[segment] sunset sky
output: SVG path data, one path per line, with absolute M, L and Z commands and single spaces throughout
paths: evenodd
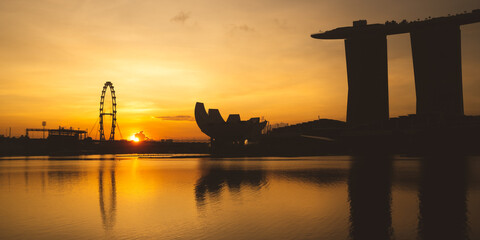
M 344 45 L 342 40 L 318 40 L 310 38 L 310 34 L 352 24 L 354 20 L 367 19 L 369 23 L 383 23 L 387 20 L 412 20 L 443 16 L 480 8 L 479 0 L 407 0 L 403 1 L 305 0 L 293 1 L 277 0 L 243 1 L 219 0 L 191 1 L 75 0 L 64 1 L 60 0 L 1 0 L 0 6 L 0 135 L 6 134 L 10 126 L 15 137 L 24 134 L 27 127 L 41 127 L 41 122 L 46 121 L 49 128 L 64 126 L 91 130 L 97 118 L 101 91 L 105 81 L 112 81 L 117 97 L 118 120 L 124 139 L 142 130 L 150 138 L 196 139 L 207 138 L 197 127 L 193 117 L 195 102 L 204 102 L 207 108 L 218 108 L 226 120 L 231 113 L 239 113 L 244 120 L 254 117 L 263 117 L 272 123 L 295 123 L 322 118 L 346 120 L 347 82 Z M 415 113 L 415 93 L 409 34 L 388 36 L 390 117 Z M 465 114 L 480 116 L 480 23 L 462 26 L 462 55 Z

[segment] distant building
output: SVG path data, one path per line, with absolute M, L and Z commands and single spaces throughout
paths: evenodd
M 347 124 L 351 127 L 357 127 L 381 123 L 389 119 L 387 44 L 387 35 L 409 33 L 411 42 L 415 82 L 416 100 L 416 115 L 423 118 L 438 119 L 446 120 L 464 117 L 461 54 L 461 36 L 460 25 L 480 22 L 480 10 L 476 9 L 469 13 L 458 14 L 454 16 L 431 18 L 410 22 L 403 20 L 398 24 L 394 21 L 388 21 L 384 24 L 367 24 L 366 20 L 353 21 L 353 26 L 343 27 L 310 35 L 315 39 L 344 39 L 347 68 L 348 91 L 347 110 Z
M 50 140 L 74 140 L 76 141 L 85 139 L 87 135 L 87 132 L 83 130 L 74 130 L 73 128 L 67 129 L 63 127 L 59 127 L 58 129 L 37 129 L 27 128 L 26 131 L 26 137 L 29 137 L 29 133 L 32 132 L 48 132 L 48 136 L 47 139 Z
M 239 114 L 230 114 L 225 122 L 218 109 L 209 109 L 207 114 L 203 103 L 197 102 L 195 108 L 195 120 L 201 131 L 210 137 L 213 142 L 217 142 L 239 144 L 243 144 L 247 140 L 249 141 L 257 139 L 261 134 L 262 129 L 266 127 L 267 121 L 260 121 L 259 117 L 252 118 L 246 121 L 241 121 Z

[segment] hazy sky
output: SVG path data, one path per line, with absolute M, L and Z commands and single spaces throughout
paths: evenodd
M 0 5 L 0 136 L 10 126 L 14 135 L 24 134 L 25 127 L 41 127 L 41 122 L 45 120 L 50 128 L 65 126 L 90 130 L 97 119 L 101 89 L 106 81 L 114 82 L 117 98 L 118 120 L 124 139 L 141 130 L 150 138 L 207 138 L 199 130 L 192 118 L 195 102 L 204 102 L 207 108 L 219 108 L 225 119 L 232 113 L 239 113 L 243 119 L 263 116 L 272 123 L 284 122 L 293 123 L 313 120 L 319 117 L 346 120 L 347 80 L 343 40 L 317 40 L 310 37 L 312 33 L 352 24 L 354 20 L 367 19 L 369 23 L 382 23 L 388 20 L 414 20 L 453 14 L 480 8 L 479 0 L 410 0 L 402 1 L 308 0 L 298 1 L 272 0 L 242 1 L 220 0 L 191 1 L 75 0 L 26 1 L 18 0 L 1 0 Z M 415 113 L 415 93 L 409 34 L 388 36 L 390 117 Z M 462 55 L 465 114 L 480 114 L 480 23 L 462 26 Z

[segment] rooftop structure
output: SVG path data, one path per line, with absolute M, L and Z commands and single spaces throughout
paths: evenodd
M 362 20 L 354 21 L 352 26 L 346 27 L 342 27 L 327 31 L 313 34 L 311 36 L 312 38 L 321 39 L 345 39 L 360 34 L 380 34 L 389 35 L 407 33 L 437 26 L 447 25 L 462 25 L 480 22 L 480 9 L 477 9 L 472 11 L 472 12 L 433 18 L 428 18 L 424 20 L 419 20 L 411 21 L 403 20 L 399 22 L 393 21 L 386 21 L 385 24 L 367 24 L 367 20 Z

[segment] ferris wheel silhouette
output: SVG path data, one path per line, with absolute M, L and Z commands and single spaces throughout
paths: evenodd
M 105 139 L 104 126 L 104 119 L 105 115 L 110 115 L 112 116 L 111 125 L 111 130 L 109 138 L 110 141 L 113 141 L 115 136 L 116 120 L 116 100 L 115 91 L 113 85 L 110 81 L 108 81 L 104 84 L 101 96 L 100 104 L 99 125 L 100 140 L 103 141 L 107 139 Z M 109 113 L 104 112 L 105 96 L 107 89 L 108 88 L 109 88 L 111 93 L 112 103 L 112 111 Z
M 123 138 L 117 120 L 117 109 L 116 96 L 113 84 L 108 80 L 104 85 L 102 91 L 100 101 L 99 118 L 98 116 L 97 120 L 94 125 L 91 129 L 93 130 L 98 121 L 99 125 L 98 132 L 100 134 L 99 141 L 106 141 L 105 130 L 104 126 L 105 120 L 105 116 L 111 116 L 111 127 L 109 136 L 108 141 L 114 141 L 115 137 L 115 131 L 117 127 L 121 138 Z M 111 111 L 106 112 L 105 103 L 106 93 L 108 89 L 110 89 L 111 97 Z M 91 132 L 89 134 L 91 137 Z M 96 133 L 95 136 L 96 139 Z

